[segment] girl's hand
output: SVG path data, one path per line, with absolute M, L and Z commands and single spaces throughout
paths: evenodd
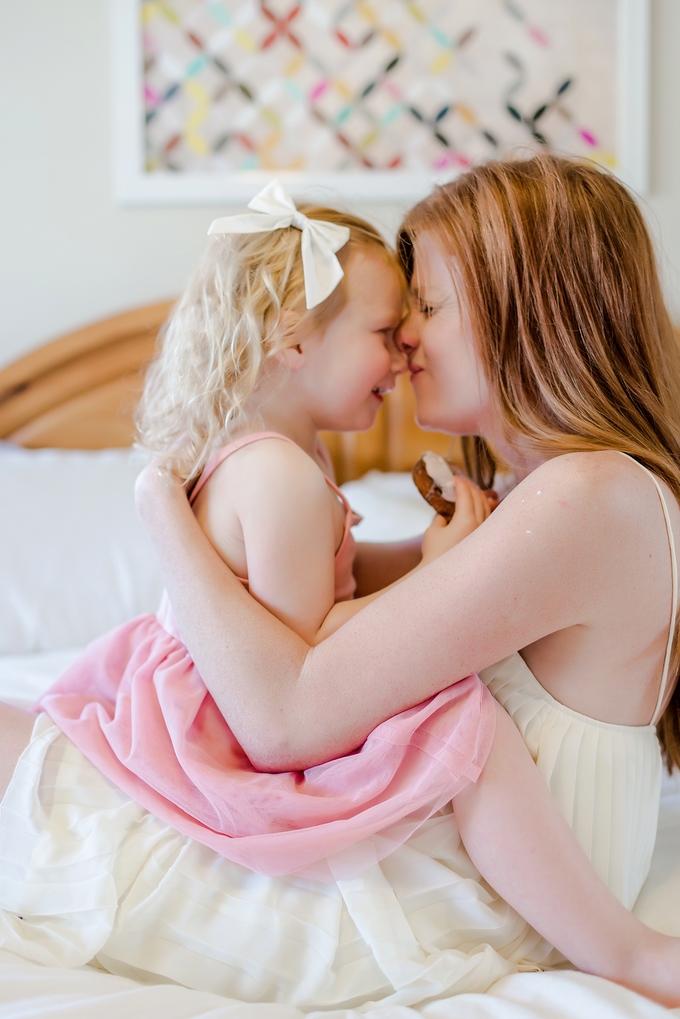
M 148 529 L 153 527 L 154 517 L 154 510 L 158 508 L 160 504 L 180 499 L 186 502 L 186 491 L 180 479 L 157 461 L 151 461 L 141 472 L 138 476 L 135 483 L 135 504 L 139 518 Z
M 457 475 L 455 479 L 456 497 L 456 509 L 451 522 L 447 525 L 443 517 L 438 514 L 423 536 L 421 565 L 426 565 L 460 542 L 484 522 L 499 502 L 494 492 L 482 492 L 470 479 Z

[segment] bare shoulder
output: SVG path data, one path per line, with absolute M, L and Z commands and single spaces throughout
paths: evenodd
M 586 544 L 607 542 L 614 534 L 619 541 L 627 533 L 636 534 L 641 522 L 659 500 L 652 481 L 638 465 L 616 451 L 602 451 L 569 453 L 552 458 L 537 468 L 508 495 L 501 506 L 507 516 L 533 520 L 549 531 L 566 533 L 575 541 L 581 536 Z
M 660 521 L 651 538 L 660 555 L 665 535 L 654 485 L 640 468 L 613 450 L 589 453 L 569 453 L 550 459 L 527 476 L 476 531 L 447 554 L 452 559 L 468 550 L 470 584 L 483 587 L 486 599 L 496 598 L 496 584 L 504 591 L 498 603 L 507 614 L 509 597 L 513 612 L 526 614 L 526 627 L 515 632 L 516 647 L 524 647 L 541 637 L 576 624 L 592 624 L 607 613 L 618 612 L 632 564 L 639 565 L 639 556 L 649 553 L 649 542 L 644 534 L 641 542 L 641 523 L 656 507 Z
M 323 473 L 316 463 L 298 446 L 281 438 L 271 437 L 248 444 L 235 452 L 217 469 L 216 475 L 221 475 L 219 482 L 232 490 L 235 504 L 243 501 L 264 500 L 271 505 L 276 505 L 281 499 L 312 500 L 327 499 L 327 487 Z
M 613 450 L 601 450 L 603 451 L 566 453 L 547 460 L 533 471 L 521 484 L 524 485 L 532 479 L 543 480 L 552 484 L 597 486 L 620 477 L 625 476 L 636 468 L 628 458 Z
M 629 457 L 613 450 L 601 451 L 568 453 L 548 460 L 528 476 L 515 491 L 527 492 L 534 489 L 566 497 L 572 494 L 577 497 L 587 497 L 592 508 L 598 508 L 618 514 L 638 510 L 640 498 L 645 502 L 650 498 L 658 498 L 651 477 Z

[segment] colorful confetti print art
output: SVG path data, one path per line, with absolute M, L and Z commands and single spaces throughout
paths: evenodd
M 617 50 L 622 0 L 277 0 L 145 0 L 135 5 L 141 44 L 144 133 L 141 153 L 146 176 L 236 176 L 322 179 L 344 175 L 398 179 L 401 175 L 446 178 L 477 162 L 502 155 L 544 149 L 586 156 L 616 170 L 619 160 L 617 140 Z

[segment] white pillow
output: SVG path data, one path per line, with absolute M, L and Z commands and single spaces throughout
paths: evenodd
M 110 629 L 142 613 L 156 611 L 163 583 L 151 544 L 137 518 L 133 498 L 134 481 L 144 461 L 131 450 L 80 451 L 53 449 L 25 450 L 0 441 L 0 655 L 26 654 L 81 646 Z M 423 532 L 434 514 L 418 494 L 409 475 L 372 473 L 343 487 L 355 509 L 365 517 L 354 533 L 359 540 L 380 541 L 398 540 Z
M 49 449 L 28 451 L 0 442 L 0 655 L 36 652 L 83 645 L 109 629 L 141 613 L 156 611 L 162 589 L 160 573 L 150 542 L 136 516 L 133 497 L 134 480 L 144 461 L 131 450 L 78 451 Z

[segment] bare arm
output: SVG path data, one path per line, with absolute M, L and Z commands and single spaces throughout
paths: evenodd
M 399 576 L 386 586 L 362 597 L 337 603 L 332 607 L 311 643 L 316 646 L 337 630 L 364 608 L 393 587 L 419 571 L 460 542 L 484 522 L 498 503 L 495 497 L 491 498 L 467 478 L 459 477 L 456 484 L 456 513 L 447 526 L 444 519 L 437 514 L 419 542 L 418 562 L 407 574 Z M 384 569 L 382 579 L 386 580 L 390 570 Z M 408 557 L 402 556 L 402 564 Z
M 580 455 L 570 455 L 545 464 L 513 492 L 484 525 L 450 551 L 372 603 L 314 649 L 248 596 L 205 539 L 179 489 L 158 484 L 140 492 L 140 512 L 158 549 L 171 598 L 190 651 L 211 692 L 253 761 L 273 771 L 307 766 L 354 749 L 379 722 L 550 633 L 576 624 L 591 625 L 603 597 L 602 574 L 606 572 L 605 551 L 613 545 L 607 538 L 612 522 L 600 478 Z
M 310 458 L 294 444 L 272 437 L 246 446 L 221 464 L 199 496 L 196 507 L 198 518 L 211 543 L 229 567 L 233 569 L 234 559 L 230 554 L 236 536 L 241 535 L 241 551 L 237 561 L 246 567 L 250 594 L 295 633 L 312 643 L 334 601 L 334 551 L 337 539 L 334 523 L 335 498 L 329 490 L 322 473 Z

